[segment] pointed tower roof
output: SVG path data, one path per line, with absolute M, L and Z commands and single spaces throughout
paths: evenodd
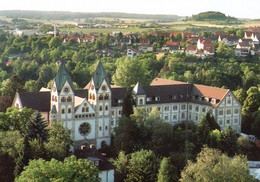
M 61 64 L 57 73 L 55 79 L 56 86 L 58 91 L 60 91 L 63 87 L 66 81 L 68 81 L 68 82 L 70 85 L 73 90 L 73 87 L 72 80 L 65 66 L 65 63 L 63 62 L 61 62 Z
M 95 85 L 95 88 L 98 90 L 100 87 L 103 81 L 106 80 L 107 83 L 110 88 L 110 83 L 105 71 L 103 65 L 100 60 L 99 60 L 95 71 L 93 77 L 93 81 Z
M 134 95 L 146 95 L 145 91 L 144 91 L 143 87 L 139 81 L 135 86 L 132 92 Z

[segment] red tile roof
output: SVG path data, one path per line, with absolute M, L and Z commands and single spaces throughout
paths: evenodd
M 167 41 L 166 44 L 167 45 L 171 45 L 175 46 L 176 45 L 180 45 L 180 42 Z
M 159 78 L 155 78 L 151 83 L 150 86 L 154 86 L 165 85 L 172 85 L 179 84 L 177 85 L 182 84 L 189 84 L 189 83 L 178 81 L 171 80 Z
M 197 50 L 197 46 L 195 45 L 188 45 L 186 49 L 188 51 L 196 51 Z

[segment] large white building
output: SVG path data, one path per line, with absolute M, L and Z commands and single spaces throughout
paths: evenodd
M 13 106 L 20 108 L 26 107 L 40 111 L 45 119 L 50 122 L 58 121 L 62 121 L 64 126 L 72 130 L 71 136 L 75 147 L 86 145 L 94 144 L 97 149 L 101 148 L 106 145 L 110 145 L 111 141 L 111 134 L 117 123 L 117 119 L 121 116 L 122 112 L 123 100 L 126 94 L 126 88 L 111 85 L 103 67 L 101 62 L 99 61 L 93 77 L 83 90 L 74 90 L 71 78 L 67 71 L 64 63 L 61 63 L 60 67 L 56 76 L 51 90 L 47 91 L 37 92 L 17 93 L 13 102 Z M 184 120 L 188 120 L 197 123 L 207 112 L 211 112 L 223 130 L 229 125 L 239 134 L 241 130 L 241 106 L 239 102 L 235 97 L 230 90 L 202 85 L 156 78 L 152 82 L 149 86 L 143 86 L 139 83 L 131 90 L 137 107 L 144 107 L 149 112 L 153 107 L 157 107 L 163 120 L 174 125 Z

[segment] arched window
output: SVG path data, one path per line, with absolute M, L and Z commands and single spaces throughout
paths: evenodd
M 72 97 L 70 95 L 67 99 L 67 102 L 71 102 L 72 101 Z
M 105 108 L 106 112 L 108 109 L 108 105 L 106 105 Z
M 92 99 L 95 100 L 95 96 L 94 93 Z
M 101 147 L 102 149 L 106 148 L 107 144 L 106 145 L 106 141 L 103 140 L 101 143 Z
M 54 96 L 52 96 L 52 101 L 54 101 Z
M 83 106 L 82 108 L 82 112 L 85 112 L 85 108 Z
M 68 113 L 71 113 L 71 108 L 68 108 Z
M 57 96 L 55 96 L 55 102 L 57 102 Z
M 109 100 L 109 95 L 107 93 L 104 98 L 104 100 Z
M 100 94 L 99 99 L 99 100 L 103 100 L 104 99 L 102 94 L 101 96 Z
M 92 99 L 92 94 L 90 94 L 89 97 L 89 99 Z
M 139 101 L 139 105 L 143 105 L 143 99 L 140 99 Z
M 86 112 L 89 112 L 89 107 L 86 107 Z
M 66 102 L 66 98 L 64 97 L 62 97 L 61 100 L 61 102 Z
M 101 106 L 99 106 L 99 111 L 102 111 L 103 109 L 103 107 Z
M 63 115 L 65 113 L 65 109 L 62 109 L 61 112 Z

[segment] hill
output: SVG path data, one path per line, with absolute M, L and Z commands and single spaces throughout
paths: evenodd
M 220 12 L 210 11 L 206 12 L 203 12 L 196 15 L 192 15 L 192 17 L 188 20 L 195 21 L 210 21 L 208 20 L 213 21 L 211 20 L 216 21 L 237 21 L 237 19 L 233 17 L 227 16 L 224 14 Z
M 104 18 L 102 17 L 111 18 L 120 18 L 139 19 L 151 19 L 159 21 L 170 22 L 180 20 L 182 17 L 175 15 L 166 15 L 144 14 L 124 13 L 110 12 L 90 13 L 77 12 L 61 11 L 38 11 L 18 10 L 3 10 L 5 11 L 0 11 L 0 16 L 4 16 L 10 18 L 20 18 L 37 19 L 58 20 L 72 20 L 76 19 L 97 18 Z

